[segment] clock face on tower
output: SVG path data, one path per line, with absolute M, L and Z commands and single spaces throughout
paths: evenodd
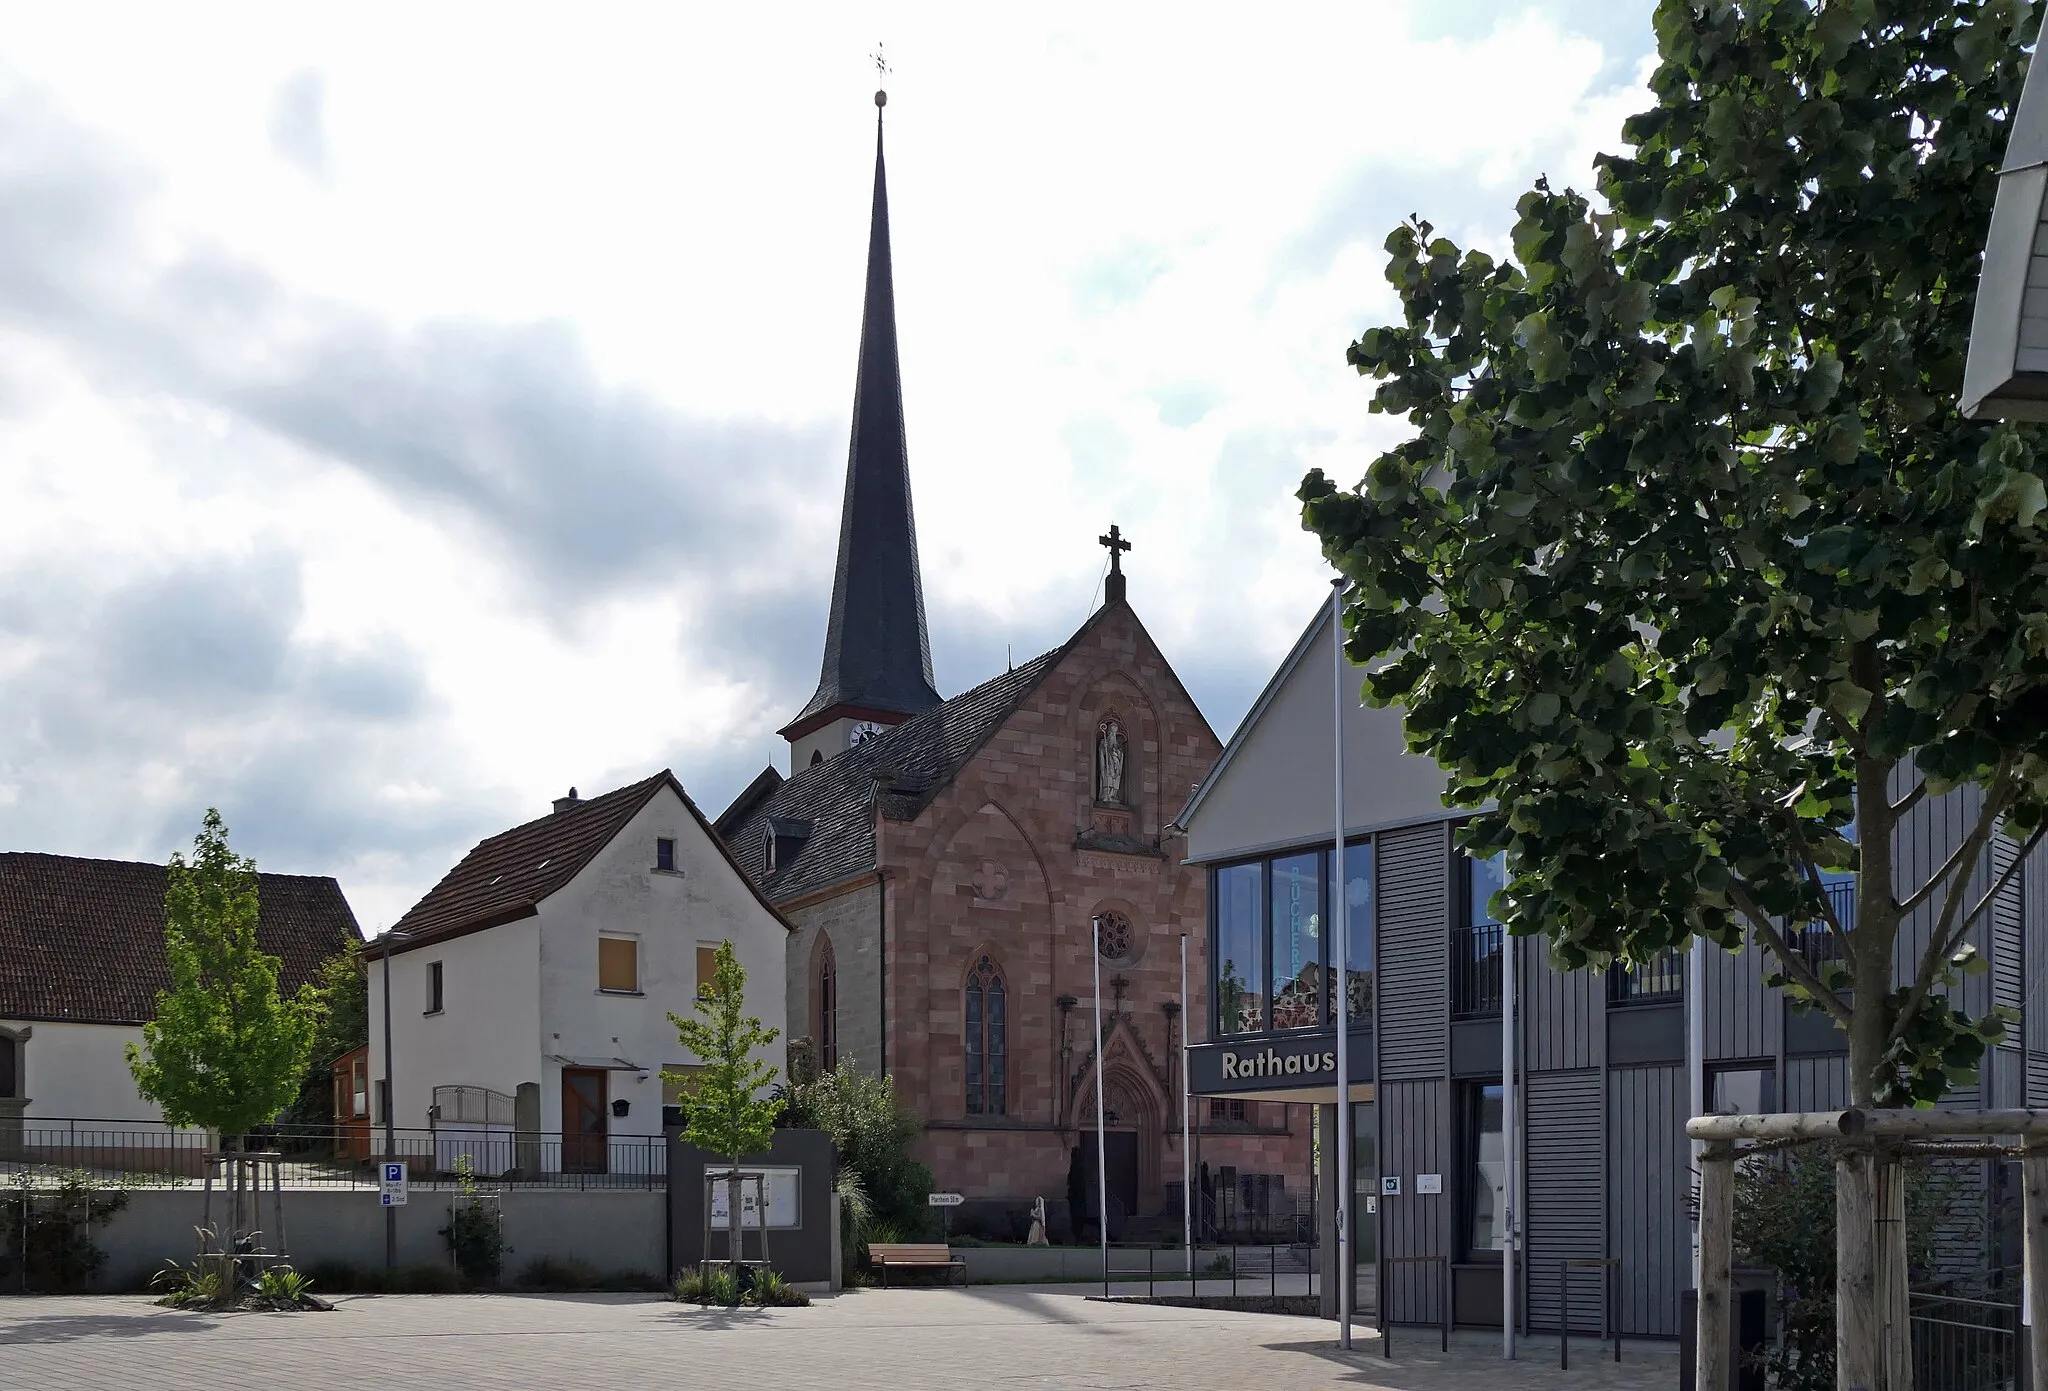
M 850 726 L 848 734 L 848 743 L 849 747 L 861 744 L 883 733 L 886 726 L 870 721 L 857 721 Z

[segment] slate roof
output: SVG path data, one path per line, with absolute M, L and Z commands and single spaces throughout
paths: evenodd
M 883 814 L 892 820 L 912 820 L 941 792 L 1066 653 L 1069 643 L 940 704 L 817 765 L 799 771 L 761 798 L 765 777 L 756 780 L 719 822 L 731 828 L 726 840 L 740 866 L 772 901 L 783 902 L 874 868 L 873 802 L 879 796 Z M 798 854 L 771 874 L 765 871 L 765 844 L 772 822 L 811 822 L 811 832 Z
M 0 1019 L 137 1025 L 156 1017 L 155 996 L 170 985 L 164 950 L 165 865 L 20 852 L 0 853 Z M 334 878 L 258 873 L 258 943 L 264 951 L 281 959 L 280 989 L 288 993 L 316 977 L 321 963 L 362 934 Z
M 662 787 L 671 786 L 730 864 L 730 852 L 669 769 L 648 778 L 575 804 L 482 840 L 394 925 L 394 951 L 398 952 L 536 915 L 540 902 L 566 885 L 605 846 L 611 842 Z M 779 922 L 782 917 L 756 888 L 756 897 Z
M 915 715 L 940 703 L 934 684 L 909 482 L 894 301 L 887 198 L 878 95 L 877 146 L 869 249 L 858 370 L 836 571 L 819 686 L 784 734 L 799 735 L 806 721 L 837 707 Z

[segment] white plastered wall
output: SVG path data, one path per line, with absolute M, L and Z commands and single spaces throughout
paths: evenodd
M 144 1041 L 140 1026 L 0 1019 L 0 1026 L 16 1033 L 27 1031 L 31 1035 L 22 1047 L 24 1123 L 28 1127 L 50 1124 L 60 1119 L 113 1123 L 111 1129 L 163 1132 L 160 1107 L 141 1098 L 126 1059 L 126 1046 Z

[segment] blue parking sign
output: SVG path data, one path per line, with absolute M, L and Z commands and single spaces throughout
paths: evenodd
M 387 1184 L 403 1184 L 406 1180 L 405 1164 L 401 1162 L 388 1162 L 383 1165 L 383 1182 Z

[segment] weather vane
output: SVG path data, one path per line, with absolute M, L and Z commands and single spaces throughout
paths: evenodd
M 883 49 L 883 44 L 878 40 L 877 48 L 871 56 L 878 72 L 878 83 L 885 82 L 886 78 L 892 70 L 887 62 Z M 886 105 L 886 91 L 878 88 L 874 98 L 878 108 Z

